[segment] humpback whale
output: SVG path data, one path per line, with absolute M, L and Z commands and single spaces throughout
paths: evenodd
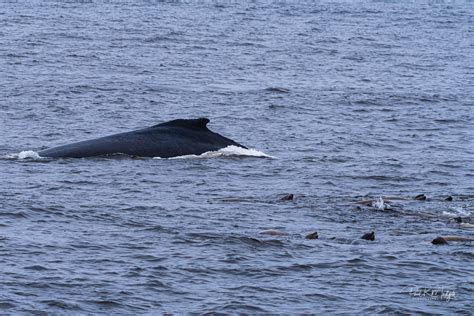
M 206 118 L 199 118 L 197 119 L 178 119 L 166 122 L 142 129 L 69 144 L 44 150 L 38 152 L 39 156 L 43 157 L 60 158 L 81 158 L 97 156 L 105 156 L 115 154 L 124 154 L 132 156 L 147 157 L 156 157 L 167 158 L 192 154 L 199 155 L 209 151 L 215 151 L 232 145 L 244 148 L 246 147 L 237 143 L 232 140 L 213 132 L 206 127 L 210 120 Z

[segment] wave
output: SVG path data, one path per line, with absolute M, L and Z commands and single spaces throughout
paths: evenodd
M 21 160 L 26 159 L 40 159 L 44 158 L 40 156 L 39 155 L 37 152 L 30 150 L 26 150 L 28 151 L 21 151 L 20 153 L 10 154 L 5 155 L 1 157 L 0 158 L 7 159 L 17 159 Z
M 456 216 L 470 216 L 471 214 L 470 210 L 466 209 L 470 206 L 466 205 L 465 206 L 451 207 L 447 212 L 446 210 L 441 213 L 445 216 L 455 217 Z
M 192 159 L 213 158 L 235 156 L 244 156 L 264 158 L 275 158 L 255 149 L 248 149 L 240 147 L 233 145 L 215 151 L 211 151 L 198 155 L 186 155 L 168 158 L 169 159 Z M 154 159 L 163 159 L 158 157 L 154 157 Z

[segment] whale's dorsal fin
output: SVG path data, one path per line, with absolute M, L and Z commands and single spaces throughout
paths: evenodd
M 200 118 L 196 119 L 178 119 L 159 124 L 158 124 L 152 127 L 161 127 L 165 126 L 170 127 L 179 127 L 191 129 L 206 129 L 208 124 L 210 120 L 206 118 Z

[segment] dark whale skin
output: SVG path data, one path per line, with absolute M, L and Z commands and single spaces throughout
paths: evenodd
M 193 154 L 198 155 L 210 151 L 215 151 L 231 145 L 246 148 L 232 140 L 211 131 L 207 128 L 208 118 L 200 118 L 198 119 L 177 119 L 139 130 L 116 134 L 95 139 L 73 143 L 40 151 L 38 153 L 40 157 L 61 158 L 81 158 L 99 156 L 106 156 L 114 154 L 124 154 L 132 156 L 147 157 L 156 157 L 167 158 Z

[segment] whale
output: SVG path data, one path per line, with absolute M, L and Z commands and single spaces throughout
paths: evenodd
M 132 131 L 120 133 L 94 139 L 77 142 L 39 151 L 38 156 L 46 158 L 83 158 L 101 156 L 109 156 L 117 154 L 122 154 L 134 157 L 153 157 L 168 158 L 187 155 L 200 155 L 206 152 L 218 150 L 230 146 L 235 146 L 247 149 L 248 148 L 234 141 L 208 129 L 207 124 L 211 121 L 207 118 L 199 118 L 195 119 L 177 119 L 162 123 L 149 127 Z

